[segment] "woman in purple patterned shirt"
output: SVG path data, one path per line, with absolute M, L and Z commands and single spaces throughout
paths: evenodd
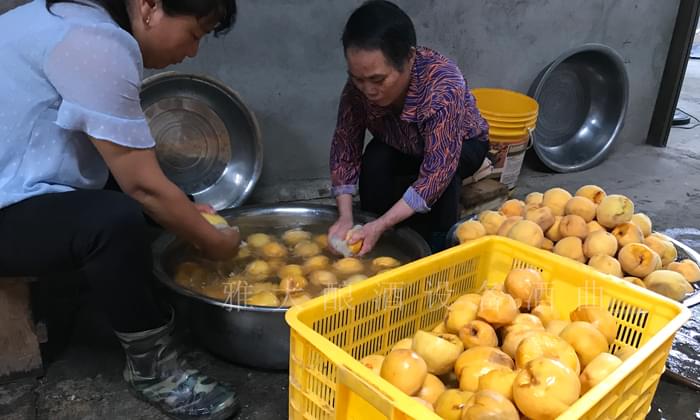
M 429 242 L 434 251 L 443 248 L 446 231 L 458 220 L 461 179 L 472 175 L 482 166 L 488 150 L 488 126 L 477 109 L 464 77 L 455 63 L 433 50 L 416 45 L 416 36 L 412 21 L 399 7 L 387 1 L 373 0 L 365 3 L 353 12 L 345 27 L 342 38 L 349 77 L 341 95 L 336 128 L 331 146 L 330 161 L 332 188 L 339 210 L 339 218 L 329 231 L 328 235 L 343 238 L 353 225 L 352 197 L 359 189 L 361 208 L 381 216 L 352 235 L 351 242 L 363 241 L 360 256 L 370 251 L 384 231 L 399 224 L 413 228 Z M 363 150 L 366 130 L 374 137 Z

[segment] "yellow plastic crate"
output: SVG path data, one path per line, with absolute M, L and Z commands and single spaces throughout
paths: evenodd
M 547 283 L 548 296 L 562 319 L 568 319 L 568 314 L 580 304 L 594 304 L 608 309 L 618 321 L 617 337 L 610 350 L 614 351 L 622 345 L 639 349 L 604 381 L 587 393 L 558 418 L 563 419 L 644 419 L 648 412 L 676 332 L 691 316 L 688 309 L 675 302 L 611 276 L 602 274 L 582 264 L 500 237 L 490 236 L 453 248 L 374 277 L 366 281 L 318 298 L 289 310 L 285 318 L 290 326 L 289 419 L 440 419 L 436 415 L 365 367 L 358 360 L 370 354 L 386 354 L 394 343 L 413 334 L 420 329 L 431 329 L 444 318 L 447 306 L 460 295 L 481 290 L 488 284 L 501 283 L 512 268 L 533 268 L 539 270 Z

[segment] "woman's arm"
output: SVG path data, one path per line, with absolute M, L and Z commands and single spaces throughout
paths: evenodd
M 356 192 L 359 177 L 366 124 L 364 109 L 359 92 L 353 87 L 352 82 L 348 81 L 345 86 L 341 95 L 338 112 L 336 127 L 330 149 L 330 165 L 332 188 L 332 193 L 336 198 L 339 215 L 337 222 L 329 229 L 329 237 L 334 237 L 344 238 L 347 232 L 353 226 L 352 197 Z
M 154 149 L 136 149 L 124 147 L 108 141 L 91 138 L 92 142 L 105 161 L 122 190 L 141 204 L 147 214 L 167 229 L 195 245 L 211 258 L 224 259 L 236 255 L 241 236 L 236 229 L 218 230 L 206 221 L 195 206 L 178 187 L 168 180 L 162 171 L 157 161 Z
M 56 119 L 56 125 L 70 131 L 86 133 L 104 160 L 123 191 L 143 205 L 146 212 L 161 225 L 194 244 L 212 258 L 225 258 L 236 254 L 240 235 L 235 231 L 218 231 L 208 223 L 180 189 L 167 179 L 158 165 L 154 148 L 155 144 L 140 104 L 141 56 L 138 45 L 131 36 L 118 28 L 107 25 L 74 25 L 45 56 L 44 72 L 61 100 Z M 76 141 L 89 141 L 82 137 L 76 137 Z
M 350 240 L 350 244 L 362 240 L 363 245 L 359 255 L 364 255 L 370 252 L 383 233 L 397 224 L 417 213 L 426 213 L 430 211 L 430 206 L 438 200 L 455 175 L 459 160 L 461 148 L 460 132 L 459 127 L 463 116 L 462 111 L 462 101 L 453 101 L 446 104 L 436 112 L 423 125 L 423 135 L 425 139 L 425 150 L 418 178 L 412 186 L 408 188 L 404 195 L 394 206 L 378 219 L 366 225 L 360 230 L 354 233 Z
M 358 255 L 362 256 L 368 253 L 372 250 L 383 233 L 390 228 L 412 216 L 416 212 L 401 198 L 392 208 L 379 218 L 365 225 L 359 230 L 354 232 L 348 242 L 352 244 L 362 240 L 362 247 Z

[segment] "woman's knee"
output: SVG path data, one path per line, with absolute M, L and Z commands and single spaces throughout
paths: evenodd
M 380 141 L 375 139 L 368 144 L 362 157 L 361 172 L 361 176 L 372 178 L 381 174 L 393 174 L 392 168 L 396 153 L 394 149 Z
M 458 220 L 460 212 L 460 204 L 461 182 L 459 177 L 455 176 L 444 191 L 438 200 L 434 204 L 430 213 L 431 225 L 431 230 L 435 232 L 446 232 Z
M 113 191 L 98 191 L 94 199 L 90 200 L 89 209 L 82 209 L 88 213 L 82 215 L 90 220 L 85 226 L 88 237 L 88 244 L 92 242 L 92 246 L 112 254 L 133 255 L 137 253 L 144 253 L 148 248 L 148 236 L 147 223 L 141 205 L 125 194 Z
M 129 230 L 134 228 L 143 229 L 146 227 L 146 220 L 141 205 L 126 194 L 112 191 L 101 191 L 97 210 L 95 214 L 96 221 L 102 226 L 117 230 L 125 229 Z
M 472 175 L 478 171 L 483 163 L 488 154 L 489 148 L 489 144 L 488 140 L 474 139 L 464 141 L 460 155 L 459 165 L 457 171 L 458 175 L 463 179 Z

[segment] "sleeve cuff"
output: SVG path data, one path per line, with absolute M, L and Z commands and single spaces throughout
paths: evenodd
M 426 202 L 418 193 L 413 187 L 409 187 L 403 195 L 403 199 L 415 212 L 420 213 L 426 213 L 430 211 L 430 207 L 428 207 Z
M 355 185 L 341 185 L 337 186 L 333 186 L 331 189 L 331 193 L 334 197 L 345 194 L 355 195 L 357 192 L 357 186 Z
M 144 149 L 155 146 L 155 142 L 152 136 L 147 122 L 145 118 L 130 119 L 117 117 L 87 109 L 74 103 L 64 100 L 59 108 L 56 124 L 64 129 L 84 132 L 94 138 L 111 142 L 126 147 Z

